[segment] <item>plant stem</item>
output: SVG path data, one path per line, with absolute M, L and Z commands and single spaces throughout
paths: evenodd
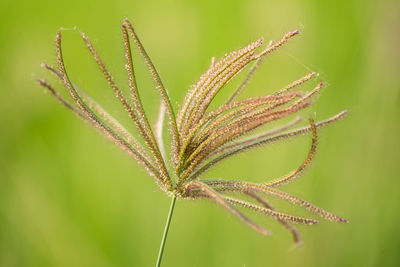
M 165 227 L 161 243 L 157 260 L 156 267 L 159 267 L 161 263 L 162 258 L 165 244 L 172 216 L 175 204 L 176 198 L 176 196 L 173 196 L 171 203 L 169 212 Z

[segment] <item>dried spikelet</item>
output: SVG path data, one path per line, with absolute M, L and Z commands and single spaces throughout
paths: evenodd
M 104 77 L 141 136 L 139 141 L 120 123 L 75 84 L 71 80 L 67 73 L 62 52 L 61 33 L 57 34 L 56 45 L 58 70 L 44 63 L 44 68 L 58 77 L 73 100 L 73 103 L 62 97 L 49 83 L 42 79 L 38 79 L 38 83 L 49 91 L 58 101 L 104 134 L 142 165 L 155 180 L 163 190 L 175 198 L 196 199 L 208 198 L 214 201 L 239 218 L 253 229 L 265 235 L 271 234 L 268 230 L 255 223 L 236 207 L 252 210 L 274 218 L 292 233 L 295 242 L 301 242 L 296 229 L 289 223 L 316 224 L 316 220 L 287 214 L 276 210 L 260 195 L 268 195 L 304 208 L 326 219 L 341 222 L 346 220 L 287 193 L 277 190 L 276 187 L 292 181 L 299 177 L 310 164 L 315 154 L 317 142 L 317 129 L 340 119 L 346 115 L 346 110 L 327 120 L 315 123 L 310 118 L 310 126 L 289 130 L 301 121 L 300 117 L 277 128 L 252 136 L 247 135 L 262 126 L 289 116 L 309 106 L 315 101 L 314 97 L 322 87 L 322 81 L 307 95 L 300 91 L 292 92 L 293 89 L 309 81 L 317 75 L 312 72 L 293 82 L 271 95 L 240 100 L 236 100 L 266 56 L 279 48 L 300 31 L 294 31 L 286 34 L 278 42 L 271 42 L 259 53 L 255 52 L 261 47 L 263 40 L 261 39 L 231 53 L 218 61 L 214 58 L 209 68 L 191 88 L 179 110 L 176 117 L 167 91 L 154 65 L 143 46 L 131 23 L 126 18 L 122 26 L 122 32 L 125 52 L 127 75 L 129 81 L 130 97 L 126 97 L 116 84 L 110 73 L 85 34 L 80 34 Z M 256 147 L 312 132 L 312 140 L 310 150 L 302 164 L 295 170 L 283 177 L 261 184 L 232 180 L 199 179 L 201 175 L 211 167 L 225 159 Z M 132 39 L 154 80 L 161 99 L 159 115 L 154 132 L 143 107 L 136 80 L 131 44 Z M 225 104 L 211 111 L 207 111 L 215 96 L 233 79 L 253 63 L 244 79 Z M 163 122 L 167 113 L 172 137 L 170 148 L 170 155 L 166 155 L 163 139 Z M 232 192 L 251 198 L 256 204 L 228 196 Z M 172 158 L 172 166 L 166 162 Z

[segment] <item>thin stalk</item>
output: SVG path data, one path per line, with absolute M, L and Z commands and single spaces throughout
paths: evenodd
M 161 243 L 158 256 L 156 267 L 159 267 L 161 263 L 162 258 L 165 244 L 171 220 L 173 213 L 174 208 L 176 200 L 176 196 L 174 195 L 172 199 L 168 216 L 165 227 Z

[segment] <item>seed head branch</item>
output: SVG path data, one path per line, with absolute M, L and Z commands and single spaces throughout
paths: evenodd
M 300 128 L 284 133 L 272 136 L 270 136 L 269 131 L 267 133 L 258 135 L 238 142 L 235 144 L 226 147 L 223 147 L 216 151 L 213 155 L 215 158 L 206 163 L 206 164 L 194 172 L 188 180 L 192 180 L 198 177 L 207 170 L 216 164 L 223 160 L 238 154 L 260 146 L 273 143 L 304 134 L 308 133 L 312 130 L 310 126 Z M 346 116 L 347 111 L 342 111 L 342 112 L 326 120 L 316 123 L 316 128 L 324 127 Z
M 235 208 L 230 204 L 229 204 L 225 198 L 221 196 L 211 188 L 205 184 L 200 182 L 196 182 L 192 181 L 187 184 L 184 188 L 183 196 L 185 197 L 187 193 L 186 190 L 191 190 L 195 189 L 199 190 L 202 194 L 203 197 L 207 197 L 213 200 L 217 203 L 223 207 L 228 211 L 236 216 L 249 226 L 256 231 L 265 235 L 270 235 L 270 232 L 257 224 L 250 219 L 237 209 Z M 191 195 L 189 192 L 189 196 Z
M 143 106 L 137 87 L 134 71 L 133 61 L 132 56 L 127 27 L 124 23 L 122 27 L 125 50 L 125 57 L 127 61 L 126 67 L 128 72 L 130 90 L 131 92 L 134 105 L 137 115 L 134 121 L 136 126 L 150 148 L 157 164 L 157 166 L 160 166 L 160 172 L 162 172 L 164 176 L 165 181 L 169 184 L 169 186 L 173 187 L 173 183 L 168 172 L 166 164 L 165 159 L 162 154 L 151 127 L 144 110 Z
M 298 232 L 294 226 L 293 226 L 288 222 L 278 217 L 276 217 L 276 220 L 284 227 L 289 231 L 292 233 L 293 239 L 296 244 L 301 244 L 301 240 L 299 232 Z M 271 210 L 275 210 L 270 203 L 260 197 L 255 193 L 250 191 L 245 191 L 244 193 L 258 202 L 266 208 Z
M 142 155 L 116 133 L 99 118 L 87 105 L 74 87 L 65 69 L 62 52 L 61 41 L 62 34 L 58 32 L 56 40 L 57 58 L 60 72 L 63 78 L 63 81 L 68 91 L 79 107 L 94 124 L 101 131 L 118 145 L 125 150 L 136 159 L 139 163 L 143 164 L 151 175 L 160 183 L 161 179 L 159 172 L 155 170 L 154 166 L 150 165 Z
M 255 205 L 251 203 L 231 197 L 227 196 L 224 196 L 224 199 L 233 204 L 244 207 L 272 217 L 279 220 L 288 221 L 295 223 L 299 223 L 306 224 L 310 225 L 318 223 L 318 221 L 314 219 L 304 218 L 286 214 L 285 213 L 277 212 L 273 210 Z
M 180 114 L 182 114 L 180 120 L 182 125 L 180 128 L 182 135 L 185 135 L 188 131 L 191 125 L 194 125 L 195 121 L 203 115 L 203 112 L 199 112 L 199 107 L 204 101 L 204 99 L 215 86 L 220 86 L 226 84 L 226 82 L 246 66 L 254 56 L 254 50 L 262 44 L 262 38 L 244 48 L 233 52 L 228 56 L 213 65 L 200 80 L 192 90 L 187 100 L 185 100 L 184 105 Z M 196 112 L 196 119 L 192 119 Z
M 271 46 L 267 47 L 264 51 L 259 54 L 258 54 L 256 58 L 260 58 L 276 50 L 282 46 L 290 39 L 295 36 L 299 34 L 300 32 L 299 30 L 295 30 L 284 35 L 282 39 L 275 43 Z
M 210 186 L 218 192 L 239 192 L 250 191 L 263 193 L 289 202 L 303 207 L 312 212 L 324 218 L 332 221 L 343 222 L 347 222 L 347 220 L 327 211 L 326 211 L 311 204 L 310 203 L 299 198 L 265 185 L 261 184 L 252 183 L 248 182 L 223 180 L 202 180 L 202 182 Z
M 111 129 L 124 138 L 132 145 L 133 145 L 135 149 L 139 151 L 142 156 L 153 166 L 155 165 L 152 160 L 144 149 L 136 140 L 117 120 L 95 101 L 78 87 L 73 83 L 72 84 L 77 91 L 85 102 L 87 103 L 88 107 L 98 114 L 104 121 Z M 42 86 L 47 87 L 54 96 L 63 104 L 74 111 L 77 115 L 81 117 L 90 122 L 90 119 L 86 116 L 76 107 L 63 98 L 52 88 L 50 89 L 48 88 L 49 84 L 45 85 L 39 82 Z M 56 77 L 63 81 L 63 78 L 60 72 L 56 70 L 52 66 L 43 63 L 42 67 L 56 75 Z
M 173 138 L 173 142 L 172 149 L 174 161 L 176 164 L 176 159 L 178 154 L 180 143 L 179 136 L 176 119 L 174 111 L 167 91 L 163 84 L 159 75 L 154 65 L 143 46 L 136 33 L 132 25 L 126 18 L 124 24 L 130 32 L 131 36 L 138 48 L 140 53 L 143 57 L 158 88 L 162 99 L 167 109 L 170 124 Z
M 310 150 L 306 158 L 302 164 L 295 170 L 289 174 L 283 177 L 271 182 L 266 183 L 266 185 L 272 187 L 276 187 L 284 184 L 290 182 L 298 177 L 305 169 L 311 162 L 315 154 L 317 145 L 317 129 L 314 122 L 312 118 L 309 119 L 313 136 Z

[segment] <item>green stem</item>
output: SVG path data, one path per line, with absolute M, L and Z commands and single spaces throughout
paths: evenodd
M 156 267 L 159 267 L 161 263 L 162 258 L 165 244 L 172 216 L 176 200 L 176 196 L 174 195 L 172 199 L 168 216 L 165 227 L 161 243 L 157 260 Z

